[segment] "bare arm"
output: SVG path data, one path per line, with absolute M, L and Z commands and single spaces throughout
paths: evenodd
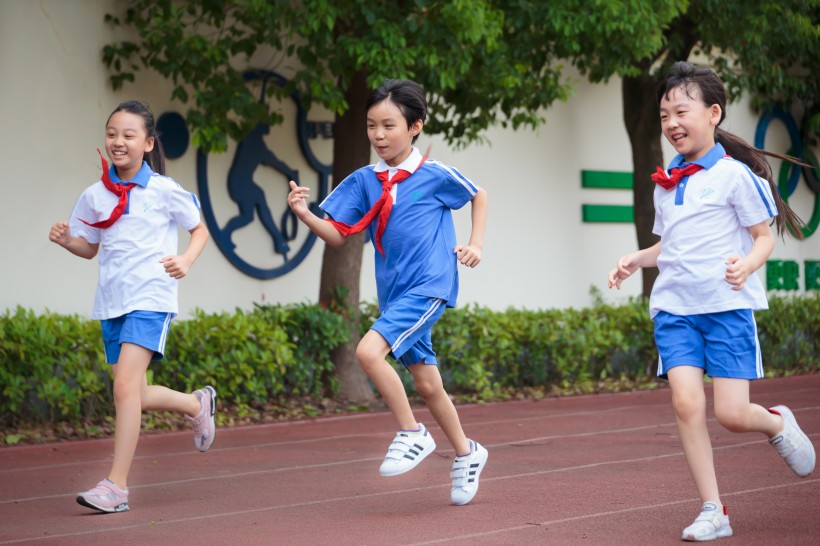
M 68 222 L 61 221 L 55 223 L 51 228 L 49 235 L 49 240 L 61 246 L 73 254 L 86 259 L 92 259 L 97 255 L 99 247 L 99 243 L 90 243 L 82 237 L 76 237 L 71 235 Z
M 728 258 L 726 262 L 727 266 L 725 275 L 725 279 L 729 284 L 733 285 L 732 289 L 738 291 L 742 289 L 748 277 L 760 268 L 770 256 L 775 244 L 774 237 L 768 222 L 764 221 L 748 228 L 754 241 L 751 251 L 744 257 L 735 255 Z
M 478 191 L 471 201 L 471 213 L 472 227 L 470 239 L 467 245 L 457 245 L 454 249 L 459 262 L 471 268 L 476 266 L 480 263 L 481 259 L 486 221 L 488 196 L 486 190 L 479 188 Z
M 209 238 L 209 233 L 204 224 L 201 222 L 189 231 L 191 235 L 187 249 L 183 254 L 176 256 L 169 256 L 165 257 L 160 260 L 169 276 L 180 279 L 186 276 L 190 268 L 202 252 L 206 243 Z
M 609 273 L 608 280 L 609 289 L 615 286 L 619 290 L 622 281 L 632 275 L 638 268 L 657 267 L 657 260 L 660 254 L 661 245 L 660 241 L 652 246 L 634 253 L 625 255 L 620 258 L 616 267 Z
M 328 244 L 334 247 L 341 247 L 347 242 L 347 238 L 343 235 L 330 223 L 320 218 L 311 212 L 307 204 L 307 199 L 309 196 L 310 189 L 306 187 L 300 187 L 294 181 L 290 181 L 290 186 L 291 190 L 288 195 L 288 204 L 299 219 L 313 232 Z

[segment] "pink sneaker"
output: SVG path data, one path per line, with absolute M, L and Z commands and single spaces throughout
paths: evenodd
M 191 423 L 193 427 L 195 445 L 199 451 L 204 452 L 208 450 L 213 443 L 215 436 L 215 425 L 214 418 L 217 398 L 217 394 L 215 390 L 212 386 L 207 386 L 202 389 L 198 389 L 194 393 L 200 401 L 201 405 L 200 411 L 195 418 L 186 415 L 186 417 Z
M 83 506 L 108 513 L 121 512 L 129 511 L 128 498 L 128 489 L 122 490 L 115 484 L 108 479 L 104 479 L 98 483 L 96 487 L 77 496 L 76 501 Z

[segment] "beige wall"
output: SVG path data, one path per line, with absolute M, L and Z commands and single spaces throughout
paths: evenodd
M 0 113 L 1 125 L 0 225 L 4 250 L 0 272 L 0 310 L 21 305 L 29 309 L 88 314 L 97 277 L 97 264 L 77 258 L 46 240 L 50 224 L 67 218 L 80 192 L 99 178 L 99 165 L 95 148 L 102 147 L 104 123 L 112 109 L 122 100 L 133 98 L 148 101 L 157 115 L 170 110 L 182 111 L 182 105 L 170 103 L 170 86 L 148 72 L 120 92 L 112 92 L 101 58 L 102 47 L 116 38 L 102 17 L 122 5 L 112 0 L 0 0 Z M 621 117 L 619 81 L 593 86 L 579 78 L 575 97 L 544 112 L 549 122 L 536 132 L 492 130 L 486 136 L 491 143 L 454 151 L 437 138 L 421 136 L 420 149 L 432 146 L 432 157 L 455 166 L 490 193 L 490 210 L 483 262 L 476 270 L 462 270 L 461 304 L 473 302 L 499 309 L 510 306 L 532 308 L 583 306 L 590 302 L 589 287 L 599 287 L 612 300 L 639 293 L 639 279 L 630 279 L 620 293 L 608 292 L 604 279 L 619 255 L 636 248 L 633 225 L 581 223 L 581 204 L 631 204 L 630 191 L 581 189 L 580 170 L 631 171 L 630 148 Z M 319 242 L 296 270 L 275 280 L 260 281 L 237 271 L 211 243 L 180 288 L 181 318 L 197 307 L 210 311 L 250 308 L 256 302 L 314 302 L 317 296 L 323 243 Z M 272 130 L 269 140 L 279 157 L 301 170 L 308 170 L 296 146 L 290 105 L 282 106 L 289 122 Z M 757 118 L 743 101 L 730 107 L 727 129 L 753 141 Z M 804 242 L 779 243 L 774 257 L 794 259 L 820 259 L 820 234 Z M 169 174 L 190 191 L 196 191 L 195 153 L 190 148 L 184 157 L 169 162 Z M 256 223 L 237 235 L 241 250 L 255 251 L 257 245 L 270 247 L 270 240 Z M 363 262 L 362 291 L 364 299 L 375 300 L 371 247 L 367 246 Z M 224 222 L 236 209 L 221 186 L 211 184 L 217 215 Z M 813 197 L 803 183 L 791 201 L 804 217 L 811 216 Z M 766 147 L 785 152 L 788 140 L 780 124 L 773 124 L 767 135 Z M 227 171 L 234 147 L 226 154 L 209 158 L 208 167 L 214 178 Z M 284 200 L 282 180 L 263 178 L 269 201 Z M 469 236 L 469 207 L 455 214 L 461 241 Z M 330 161 L 330 142 L 311 141 L 321 159 Z M 327 112 L 311 112 L 311 119 L 331 119 Z

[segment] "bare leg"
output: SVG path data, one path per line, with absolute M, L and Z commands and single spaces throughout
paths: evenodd
M 427 406 L 452 445 L 457 455 L 464 455 L 470 453 L 470 445 L 463 431 L 456 409 L 444 388 L 438 366 L 419 363 L 409 367 L 414 379 L 417 392 L 424 398 Z
M 714 405 L 716 417 L 719 423 L 731 432 L 761 432 L 771 439 L 782 431 L 784 426 L 782 418 L 759 405 L 751 403 L 749 397 L 749 381 L 744 379 L 720 378 L 714 378 Z
M 706 423 L 706 401 L 703 383 L 703 370 L 692 366 L 677 366 L 668 371 L 668 375 L 680 438 L 687 464 L 702 502 L 709 501 L 715 502 L 721 511 L 723 506 L 720 500 L 714 464 L 711 442 Z
M 143 410 L 177 411 L 194 417 L 200 410 L 200 402 L 193 393 L 183 393 L 160 386 L 147 384 L 146 370 L 153 356 L 153 351 L 131 343 L 123 343 L 118 363 L 112 366 L 114 375 L 114 392 L 116 415 L 114 460 L 108 478 L 122 489 L 126 488 L 127 478 L 136 448 L 141 427 L 141 415 Z
M 147 369 L 154 351 L 129 343 L 123 343 L 118 363 L 113 366 L 114 380 L 114 396 L 116 416 L 114 458 L 108 478 L 122 489 L 126 488 L 128 475 L 136 448 L 141 426 L 141 391 L 145 381 Z
M 385 359 L 390 350 L 388 343 L 376 330 L 369 330 L 361 340 L 356 351 L 357 358 L 363 370 L 376 387 L 397 420 L 401 430 L 413 430 L 419 427 L 413 414 L 403 385 L 396 371 Z
M 183 413 L 189 416 L 194 417 L 198 414 L 201 408 L 201 403 L 194 393 L 184 393 L 170 389 L 164 386 L 147 384 L 147 377 L 144 377 L 141 392 L 142 411 L 173 411 Z

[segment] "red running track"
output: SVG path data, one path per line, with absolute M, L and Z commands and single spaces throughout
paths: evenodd
M 130 513 L 98 514 L 75 503 L 76 492 L 92 487 L 108 471 L 112 449 L 111 439 L 0 448 L 0 544 L 267 544 L 300 545 L 466 544 L 647 545 L 681 544 L 680 531 L 696 517 L 700 505 L 682 455 L 668 389 L 654 391 L 463 406 L 458 408 L 466 432 L 489 448 L 490 458 L 477 496 L 469 506 L 449 505 L 449 473 L 453 451 L 424 408 L 416 416 L 428 425 L 438 443 L 438 450 L 413 471 L 393 478 L 380 478 L 377 469 L 396 428 L 390 413 L 375 413 L 220 430 L 213 448 L 205 454 L 195 451 L 190 433 L 143 435 L 130 478 Z M 735 536 L 719 543 L 746 545 L 820 545 L 820 471 L 802 480 L 791 472 L 761 434 L 729 434 L 714 421 L 710 403 L 709 423 L 723 500 L 728 505 Z M 788 404 L 816 447 L 820 433 L 820 374 L 753 382 L 752 400 L 765 406 Z

